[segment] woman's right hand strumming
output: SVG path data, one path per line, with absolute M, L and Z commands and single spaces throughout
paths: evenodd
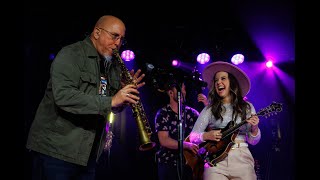
M 208 140 L 217 141 L 217 142 L 221 140 L 222 136 L 221 129 L 217 130 L 213 130 L 203 133 L 203 140 Z

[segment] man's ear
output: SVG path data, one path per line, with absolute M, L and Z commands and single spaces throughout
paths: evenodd
M 101 31 L 97 28 L 96 29 L 94 33 L 94 36 L 97 40 L 99 38 L 100 34 Z

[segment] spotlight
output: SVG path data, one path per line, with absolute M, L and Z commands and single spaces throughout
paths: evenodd
M 244 59 L 244 56 L 241 54 L 237 54 L 233 55 L 233 57 L 231 58 L 231 62 L 236 65 L 243 63 Z
M 54 52 L 53 54 L 52 52 L 49 56 L 50 61 L 51 60 L 54 60 L 55 56 Z
M 269 61 L 266 62 L 266 66 L 269 68 L 271 68 L 273 66 L 273 62 L 269 60 Z
M 172 66 L 177 67 L 179 67 L 181 63 L 179 62 L 181 61 L 174 59 L 176 60 L 172 60 Z
M 205 53 L 202 53 L 198 55 L 197 58 L 197 62 L 201 64 L 207 64 L 205 63 L 209 62 L 210 58 L 209 54 Z
M 126 50 L 121 53 L 121 58 L 126 61 L 130 61 L 134 59 L 135 57 L 135 55 L 133 51 L 129 50 Z

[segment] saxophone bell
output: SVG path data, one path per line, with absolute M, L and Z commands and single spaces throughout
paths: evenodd
M 140 145 L 139 150 L 141 151 L 145 151 L 150 150 L 154 148 L 156 144 L 153 142 L 147 142 L 147 143 Z
M 146 151 L 152 149 L 154 146 L 155 148 L 156 143 L 152 142 L 150 139 L 150 137 L 152 133 L 151 129 L 147 121 L 146 116 L 141 112 L 144 112 L 143 107 L 138 103 L 137 105 L 133 105 L 132 108 L 133 113 L 138 127 L 138 131 L 140 142 L 139 150 L 142 151 Z

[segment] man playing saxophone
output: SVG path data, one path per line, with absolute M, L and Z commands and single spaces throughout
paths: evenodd
M 107 115 L 111 112 L 117 113 L 122 111 L 125 107 L 139 102 L 139 88 L 146 84 L 141 82 L 145 75 L 141 74 L 141 70 L 136 71 L 132 70 L 129 72 L 133 80 L 133 84 L 126 84 L 120 80 L 121 68 L 119 64 L 113 56 L 113 50 L 118 50 L 125 41 L 125 35 L 126 27 L 122 20 L 116 17 L 109 15 L 101 17 L 96 23 L 92 30 L 91 34 L 83 40 L 64 47 L 59 51 L 51 65 L 50 73 L 50 77 L 45 94 L 38 108 L 30 129 L 26 146 L 33 157 L 33 179 L 42 179 L 59 180 L 78 179 L 95 180 L 95 175 L 96 163 L 104 149 L 106 133 L 105 131 Z

